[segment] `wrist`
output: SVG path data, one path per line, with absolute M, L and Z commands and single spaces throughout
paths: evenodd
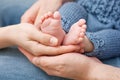
M 115 67 L 114 67 L 104 64 L 97 63 L 97 64 L 93 66 L 95 67 L 91 69 L 89 76 L 89 80 L 119 80 L 120 79 L 120 75 L 119 75 L 120 73 L 120 69 Z
M 103 77 L 101 73 L 102 70 L 103 71 L 101 67 L 101 63 L 95 63 L 94 65 L 94 61 L 89 71 L 88 79 L 89 78 L 88 80 L 102 80 L 104 79 L 99 79 L 99 77 Z M 103 73 L 104 72 L 102 72 L 102 73 Z
M 103 70 L 102 66 L 103 68 L 103 64 L 101 63 L 95 62 L 94 60 L 90 62 L 86 65 L 88 65 L 86 71 L 85 73 L 84 71 L 85 75 L 85 76 L 81 79 L 84 80 L 110 80 L 108 79 L 104 79 L 104 75 L 105 77 Z M 76 79 L 79 80 L 82 78 L 80 78 Z M 102 75 L 102 79 L 101 77 Z
M 8 26 L 4 28 L 4 33 L 2 34 L 6 34 L 5 39 L 6 43 L 7 41 L 12 47 L 12 45 L 16 45 L 16 41 L 15 40 L 19 39 L 15 36 L 18 36 L 16 35 L 18 32 L 18 26 L 20 25 L 10 25 L 12 26 Z
M 3 27 L 1 28 L 0 29 L 0 48 L 3 48 L 8 47 L 13 45 L 11 42 L 10 38 L 9 34 L 10 35 L 9 31 L 10 32 L 9 28 L 11 27 Z
M 0 41 L 2 41 L 7 42 L 8 40 L 8 35 L 9 35 L 8 31 L 8 27 L 4 27 L 0 28 Z
M 95 63 L 90 59 L 89 61 L 85 61 L 85 64 L 82 65 L 84 65 L 81 71 L 81 68 L 80 71 L 78 69 L 78 76 L 74 79 L 77 80 L 94 80 L 93 77 L 93 71 Z M 88 60 L 87 58 L 86 60 Z M 83 60 L 83 62 L 84 62 L 84 61 Z

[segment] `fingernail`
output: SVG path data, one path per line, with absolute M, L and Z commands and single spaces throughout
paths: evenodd
M 53 36 L 50 40 L 50 42 L 52 46 L 56 46 L 58 43 L 58 39 L 57 39 L 54 37 Z

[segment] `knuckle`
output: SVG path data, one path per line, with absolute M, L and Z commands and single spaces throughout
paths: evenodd
M 32 53 L 34 54 L 32 55 L 39 56 L 40 55 L 37 49 L 35 48 L 37 47 L 31 46 L 30 48 Z
M 65 64 L 63 63 L 59 65 L 56 67 L 57 74 L 58 73 L 60 75 L 64 73 L 65 69 Z
M 49 68 L 51 66 L 49 64 L 46 60 L 42 59 L 41 59 L 39 63 L 40 63 L 43 68 Z
M 47 74 L 53 76 L 60 76 L 64 75 L 65 69 L 65 64 L 64 63 L 59 65 L 58 65 L 55 67 L 54 68 L 52 71 L 46 71 Z M 49 66 L 48 64 L 47 66 Z
M 42 67 L 47 68 L 49 67 L 49 64 L 47 62 L 43 61 L 41 61 L 41 63 Z

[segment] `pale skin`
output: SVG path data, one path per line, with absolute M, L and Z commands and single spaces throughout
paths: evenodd
M 97 59 L 96 58 L 92 58 L 76 53 L 68 53 L 56 56 L 46 56 L 36 57 L 26 52 L 23 51 L 25 50 L 22 50 L 30 61 L 37 66 L 45 71 L 47 74 L 57 76 L 68 78 L 76 80 L 119 80 L 120 78 L 119 73 L 120 75 L 120 69 L 118 68 L 103 64 Z M 97 75 L 96 73 L 97 71 Z
M 21 22 L 26 22 L 34 24 L 37 26 L 39 26 L 39 21 L 41 17 L 41 16 L 50 11 L 53 12 L 59 9 L 61 5 L 62 5 L 67 2 L 74 1 L 72 0 L 37 0 L 37 2 L 32 5 L 31 8 L 28 9 L 24 14 L 21 19 Z
M 5 27 L 1 27 L 0 30 L 0 48 L 3 48 L 11 46 L 19 46 L 23 48 L 27 51 L 28 51 L 32 54 L 37 56 L 39 55 L 43 55 L 48 54 L 48 51 L 51 50 L 51 53 L 50 51 L 49 55 L 53 55 L 57 53 L 59 54 L 70 51 L 71 53 L 72 49 L 74 51 L 77 46 L 66 46 L 54 47 L 50 47 L 51 44 L 52 45 L 56 45 L 56 40 L 54 44 L 54 40 L 53 39 L 57 40 L 56 38 L 50 35 L 42 33 L 42 32 L 37 29 L 36 28 L 34 25 L 26 23 L 20 23 L 22 24 L 13 25 Z M 59 49 L 64 49 L 63 52 Z M 45 46 L 45 45 L 49 45 L 49 46 Z M 52 38 L 52 43 L 51 41 Z M 8 35 L 5 35 L 6 34 Z
M 97 58 L 93 57 L 88 57 L 78 53 L 68 53 L 56 56 L 46 56 L 36 57 L 26 52 L 25 52 L 22 50 L 25 54 L 26 53 L 27 58 L 35 65 L 40 68 L 44 70 L 48 75 L 57 76 L 71 79 L 76 80 L 119 80 L 120 78 L 120 70 L 119 68 L 104 64 L 101 63 Z
M 115 67 L 110 66 L 103 64 L 102 64 L 96 59 L 92 59 L 86 56 L 80 54 L 74 53 L 65 54 L 57 56 L 46 56 L 36 57 L 28 53 L 26 54 L 25 54 L 28 59 L 34 64 L 45 71 L 47 73 L 50 75 L 60 76 L 61 77 L 65 77 L 77 80 L 119 80 L 120 78 L 120 69 Z M 31 13 L 28 15 L 24 15 L 22 19 L 22 22 L 26 22 L 35 23 L 35 19 L 37 15 L 38 14 L 34 15 L 36 14 L 34 13 L 41 12 L 40 16 L 44 14 L 45 13 L 49 12 L 50 10 L 46 11 L 42 14 L 41 10 L 40 10 L 37 8 L 35 8 L 36 7 L 40 7 L 39 3 L 38 5 L 37 3 L 36 6 L 35 5 L 34 8 L 31 8 L 26 12 Z M 89 46 L 93 46 L 92 45 L 89 39 L 85 36 L 85 44 L 88 44 Z M 45 11 L 44 7 L 47 5 L 45 5 L 41 6 Z M 48 41 L 47 45 L 51 45 L 49 44 L 49 40 L 47 37 Z M 55 66 L 60 66 L 64 68 L 59 68 Z M 89 51 L 91 51 L 94 49 L 88 49 L 90 50 L 86 49 Z M 41 2 L 43 1 L 47 1 L 47 0 L 40 0 Z M 48 2 L 47 6 L 49 4 L 50 4 L 48 0 Z M 52 11 L 55 11 L 53 10 L 52 9 L 51 7 L 51 10 Z M 42 37 L 41 40 L 44 40 Z M 56 1 L 60 1 L 62 0 L 58 0 Z M 2 44 L 1 42 L 0 44 Z M 42 44 L 44 44 L 43 42 Z M 96 73 L 97 71 L 97 75 Z M 62 52 L 62 49 L 61 50 Z M 79 63 L 81 64 L 78 64 Z M 74 74 L 71 74 L 72 73 Z M 85 75 L 82 75 L 83 74 Z
M 62 28 L 61 20 L 61 16 L 59 12 L 57 11 L 53 13 L 49 12 L 42 16 L 40 21 L 40 25 L 39 29 L 43 32 L 54 36 L 58 39 L 58 46 L 63 44 L 64 45 L 78 45 L 82 47 L 80 48 L 83 48 L 83 44 L 82 44 L 85 34 L 86 29 L 86 25 L 85 22 L 87 22 L 83 19 L 80 20 L 71 26 L 70 30 L 67 35 L 64 30 Z M 84 51 L 84 49 L 80 49 L 80 52 L 83 53 Z
M 21 19 L 21 22 L 24 23 L 29 23 L 33 24 L 37 27 L 39 27 L 40 22 L 39 24 L 39 22 L 41 18 L 42 15 L 50 11 L 53 12 L 57 10 L 61 5 L 67 2 L 74 1 L 72 0 L 51 0 L 53 1 L 45 0 L 39 0 L 35 3 L 34 3 L 32 7 L 25 12 Z M 52 46 L 54 46 L 58 45 L 57 41 L 59 41 L 54 39 L 54 41 L 52 38 L 51 42 L 57 42 L 53 45 L 49 45 Z M 33 55 L 37 55 L 38 56 L 43 54 L 39 52 L 40 53 L 36 52 L 38 53 L 33 53 Z M 57 52 L 57 53 L 52 53 L 52 56 L 54 54 L 54 55 L 57 54 L 61 54 L 61 51 L 60 53 L 58 49 Z M 43 48 L 47 46 L 45 46 L 41 47 Z M 79 48 L 76 49 L 78 49 L 80 48 L 77 46 L 75 46 Z M 59 49 L 62 49 L 60 46 Z M 21 48 L 22 50 L 22 47 L 18 47 Z M 47 42 L 45 45 L 47 44 L 48 46 Z M 51 55 L 51 54 L 47 54 L 50 55 Z
M 41 19 L 41 15 L 42 15 L 47 12 L 49 11 L 53 11 L 57 10 L 60 6 L 66 2 L 73 1 L 71 0 L 54 0 L 56 1 L 53 0 L 53 4 L 52 2 L 48 3 L 50 2 L 46 0 L 42 1 L 44 0 L 39 0 L 29 9 L 28 9 L 22 17 L 21 20 L 21 22 L 26 23 L 26 22 L 34 24 L 35 26 L 40 27 L 36 25 L 38 25 L 40 20 L 38 19 Z M 49 8 L 50 7 L 51 8 L 44 9 L 46 6 L 47 4 Z M 37 55 L 41 55 L 41 53 L 40 53 Z M 52 46 L 56 46 L 54 45 L 49 45 Z M 44 4 L 44 5 L 41 4 L 45 3 Z M 76 48 L 77 50 L 79 49 L 77 48 Z M 35 54 L 34 52 L 35 56 L 37 53 Z M 58 53 L 56 54 L 61 54 L 59 53 Z M 56 5 L 57 2 L 57 7 Z M 53 6 L 50 6 L 51 5 Z
M 85 25 L 86 21 L 83 19 L 81 19 L 77 22 L 72 25 L 68 33 L 66 35 L 65 32 L 62 28 L 61 20 L 61 16 L 59 12 L 57 11 L 53 12 L 55 13 L 49 12 L 47 13 L 42 16 L 41 17 L 39 22 L 39 26 L 36 27 L 42 31 L 42 32 L 55 36 L 58 40 L 58 47 L 60 44 L 67 45 L 78 45 L 80 46 L 80 50 L 76 50 L 76 51 L 81 53 L 88 52 L 92 52 L 94 48 L 93 44 L 91 42 L 86 36 L 85 34 L 86 30 L 86 23 Z
M 57 12 L 51 13 L 52 12 L 47 13 L 43 16 L 41 17 L 40 22 L 40 27 L 36 27 L 44 33 L 46 33 L 52 35 L 58 39 L 58 44 L 55 46 L 59 46 L 63 44 L 64 45 L 73 45 L 80 46 L 79 49 L 77 47 L 74 51 L 82 53 L 84 53 L 84 46 L 83 41 L 85 34 L 86 29 L 85 20 L 82 19 L 77 22 L 71 26 L 69 33 L 68 32 L 67 36 L 62 28 L 61 20 L 61 16 L 59 12 L 55 11 Z M 39 55 L 37 56 L 42 55 L 43 52 L 37 54 Z M 60 54 L 61 53 L 57 53 L 56 55 Z M 20 50 L 22 52 L 23 52 L 21 48 Z M 25 52 L 24 54 L 26 54 Z
M 39 0 L 35 3 L 34 3 L 32 7 L 25 12 L 21 19 L 21 22 L 24 23 L 31 23 L 37 26 L 37 27 L 41 27 L 39 26 L 40 22 L 39 24 L 41 17 L 42 16 L 46 13 L 50 11 L 50 12 L 54 12 L 54 11 L 58 10 L 58 8 L 62 5 L 67 2 L 73 1 L 75 0 L 52 0 L 52 2 L 50 1 L 49 3 L 49 0 Z M 85 45 L 84 48 L 85 46 L 85 51 L 87 52 L 91 52 L 92 51 L 94 47 L 88 38 L 85 36 L 84 40 L 84 44 L 86 44 L 90 46 L 90 49 L 89 47 Z M 50 8 L 47 8 L 48 6 Z M 57 6 L 56 4 L 57 2 Z M 47 7 L 46 6 L 47 4 Z
M 58 39 L 58 46 L 62 44 L 64 38 L 66 33 L 64 31 L 62 28 L 61 21 L 61 17 L 59 13 L 58 12 L 52 13 L 53 12 L 49 12 L 47 13 L 42 16 L 41 15 L 40 24 L 39 23 L 40 27 L 37 28 L 40 29 L 42 32 L 52 35 Z

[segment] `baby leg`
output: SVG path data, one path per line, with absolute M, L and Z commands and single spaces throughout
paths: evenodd
M 58 37 L 58 44 L 59 46 L 62 42 L 64 38 L 65 34 L 64 30 L 62 28 L 61 20 L 61 16 L 59 12 L 55 11 L 57 12 L 52 13 L 50 12 L 41 17 L 40 25 L 41 23 L 40 27 L 41 26 L 40 28 L 42 32 L 55 36 L 57 39 Z
M 75 2 L 69 2 L 67 3 L 66 3 L 62 6 L 61 7 L 59 10 L 59 11 L 61 15 L 62 21 L 62 25 L 63 29 L 67 32 L 69 32 L 71 26 L 78 21 L 78 20 L 83 19 L 87 20 L 87 13 L 83 6 L 80 5 Z
M 81 48 L 83 48 L 83 43 L 81 42 L 83 42 L 86 30 L 86 26 L 85 22 L 87 22 L 83 19 L 80 20 L 71 26 L 71 27 L 68 33 L 65 37 L 63 44 L 66 45 L 70 45 L 71 44 L 76 45 L 80 45 Z M 81 49 L 81 52 L 83 52 L 83 49 Z

